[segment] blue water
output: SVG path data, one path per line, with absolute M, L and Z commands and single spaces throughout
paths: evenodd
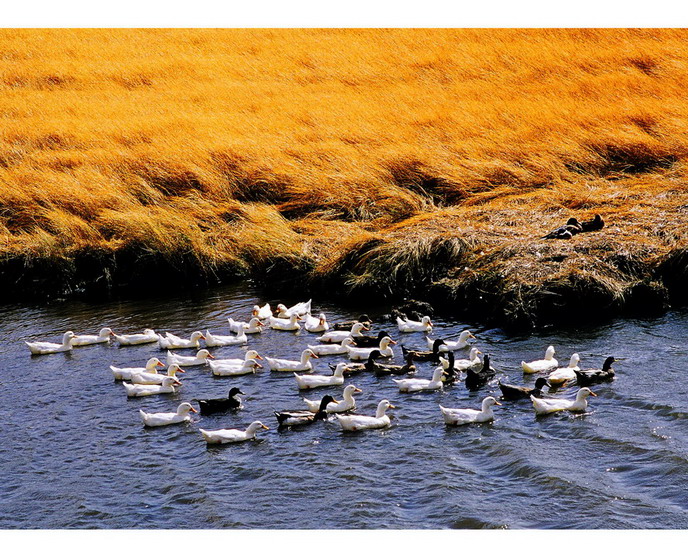
M 522 375 L 519 361 L 540 358 L 549 344 L 555 345 L 561 364 L 578 351 L 582 368 L 599 368 L 607 355 L 626 358 L 616 365 L 617 379 L 594 387 L 587 415 L 563 413 L 536 418 L 530 402 L 503 402 L 492 424 L 446 428 L 437 405 L 477 408 L 485 395 L 501 396 L 495 381 L 479 391 L 469 392 L 462 383 L 434 393 L 400 394 L 391 379 L 363 373 L 350 380 L 365 391 L 357 396 L 359 414 L 373 414 L 379 399 L 387 398 L 396 405 L 391 429 L 343 434 L 335 421 L 278 433 L 273 410 L 303 408 L 302 397 L 322 396 L 328 389 L 298 392 L 292 375 L 266 371 L 238 378 L 214 378 L 207 367 L 187 367 L 179 394 L 128 399 L 120 382 L 114 382 L 108 366 L 142 366 L 150 356 L 166 357 L 156 344 L 125 348 L 100 344 L 61 354 L 31 357 L 24 340 L 60 340 L 63 332 L 94 333 L 105 325 L 122 334 L 149 328 L 185 336 L 198 329 L 227 335 L 226 317 L 247 319 L 252 306 L 269 298 L 274 307 L 283 297 L 263 296 L 244 286 L 195 293 L 178 298 L 87 304 L 71 301 L 40 307 L 13 306 L 0 308 L 0 403 L 0 465 L 0 528 L 504 528 L 611 529 L 688 527 L 688 392 L 686 388 L 688 313 L 675 311 L 651 320 L 619 320 L 593 328 L 549 329 L 516 336 L 456 319 L 435 318 L 433 336 L 455 336 L 466 327 L 479 336 L 475 346 L 490 355 L 501 379 L 532 385 L 535 377 Z M 235 384 L 246 394 L 243 410 L 209 417 L 196 417 L 191 424 L 145 429 L 137 410 L 172 411 L 180 401 L 222 396 Z M 249 346 L 264 355 L 296 359 L 317 336 L 303 331 L 297 334 L 269 330 L 249 337 Z M 271 426 L 253 442 L 220 446 L 206 446 L 197 429 L 244 428 L 255 419 Z M 376 323 L 373 332 L 385 328 L 405 346 L 425 350 L 424 334 L 400 334 L 392 323 Z M 330 303 L 315 303 L 314 312 L 325 311 L 330 322 L 357 317 L 363 309 L 348 310 Z M 212 350 L 220 358 L 243 356 L 247 348 L 225 347 Z M 316 372 L 329 373 L 328 365 L 338 358 L 314 359 Z M 420 362 L 418 377 L 430 378 L 434 365 Z M 575 385 L 556 394 L 573 396 Z M 373 318 L 383 312 L 367 310 Z

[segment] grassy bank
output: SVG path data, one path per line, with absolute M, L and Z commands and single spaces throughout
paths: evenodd
M 659 30 L 502 31 L 392 30 L 4 30 L 0 32 L 0 277 L 4 299 L 63 295 L 76 292 L 189 287 L 248 277 L 287 289 L 297 285 L 330 295 L 395 299 L 412 294 L 478 317 L 504 323 L 538 323 L 569 316 L 655 309 L 686 302 L 688 186 L 686 177 L 688 53 L 685 31 Z M 599 212 L 608 223 L 602 232 L 580 235 L 569 241 L 542 241 L 539 237 L 572 216 L 586 219 Z

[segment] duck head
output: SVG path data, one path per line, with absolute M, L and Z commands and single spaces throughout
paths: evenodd
M 230 399 L 234 397 L 234 396 L 238 394 L 242 395 L 246 395 L 237 387 L 232 387 L 229 391 L 228 396 Z

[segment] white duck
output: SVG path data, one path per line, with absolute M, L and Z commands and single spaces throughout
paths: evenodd
M 354 340 L 350 337 L 346 337 L 340 344 L 330 344 L 312 345 L 308 345 L 308 349 L 310 349 L 319 356 L 324 355 L 335 355 L 344 354 L 348 353 L 348 346 L 355 346 Z
M 178 407 L 176 412 L 172 413 L 147 413 L 142 410 L 138 411 L 145 426 L 152 427 L 157 427 L 180 423 L 191 420 L 190 412 L 198 413 L 198 412 L 189 402 L 183 402 Z
M 254 358 L 244 360 L 238 359 L 229 359 L 213 361 L 207 361 L 210 367 L 213 375 L 218 376 L 238 376 L 250 374 L 254 374 L 258 368 L 262 368 L 262 365 L 258 363 Z
M 211 335 L 210 331 L 206 331 L 205 338 L 205 344 L 209 347 L 214 347 L 234 345 L 245 345 L 248 343 L 248 339 L 245 333 L 245 328 L 241 325 L 236 336 Z
M 334 373 L 330 376 L 322 375 L 304 375 L 294 374 L 297 383 L 298 389 L 308 389 L 327 386 L 343 385 L 344 381 L 343 371 L 344 373 L 345 364 L 340 364 L 336 366 Z
M 125 382 L 123 384 L 126 390 L 128 397 L 140 397 L 158 394 L 169 393 L 174 393 L 179 385 L 180 387 L 182 383 L 170 377 L 166 377 L 166 378 L 161 385 L 139 384 L 129 384 Z
M 150 372 L 136 373 L 132 374 L 131 379 L 134 384 L 147 385 L 158 385 L 163 383 L 167 378 L 171 377 L 178 381 L 176 374 L 178 372 L 185 373 L 185 371 L 176 364 L 170 364 L 167 371 L 167 374 L 149 373 Z
M 468 359 L 455 359 L 454 368 L 461 371 L 465 371 L 469 368 L 480 366 L 482 367 L 482 362 L 479 356 L 483 353 L 477 348 L 473 347 L 470 351 Z
M 273 315 L 270 305 L 267 303 L 262 307 L 255 305 L 253 308 L 252 313 L 252 317 L 257 317 L 259 320 L 263 320 L 267 319 Z
M 337 403 L 332 402 L 327 405 L 326 410 L 327 413 L 340 413 L 355 409 L 356 405 L 353 394 L 362 392 L 363 391 L 352 384 L 350 384 L 343 390 L 343 398 Z M 304 399 L 309 411 L 314 412 L 319 412 L 321 400 L 312 400 Z
M 489 422 L 494 420 L 494 414 L 492 408 L 495 405 L 502 405 L 494 397 L 490 396 L 483 399 L 481 410 L 469 409 L 457 409 L 445 408 L 440 405 L 440 409 L 444 418 L 445 424 L 450 425 L 460 425 L 472 423 L 476 423 Z
M 558 368 L 558 361 L 554 358 L 555 350 L 553 346 L 549 346 L 546 351 L 544 359 L 527 362 L 522 361 L 521 365 L 524 372 L 527 373 L 534 373 L 546 370 Z
M 393 350 L 390 346 L 390 344 L 397 344 L 389 337 L 385 336 L 382 339 L 378 348 L 365 348 L 347 347 L 350 359 L 355 360 L 366 360 L 372 351 L 379 350 L 383 357 L 393 358 L 394 354 Z
M 234 429 L 224 429 L 209 431 L 201 429 L 199 431 L 208 444 L 217 444 L 236 443 L 255 439 L 257 430 L 261 428 L 266 430 L 270 429 L 260 421 L 252 422 L 245 431 Z
M 302 302 L 298 303 L 290 308 L 286 308 L 283 304 L 279 304 L 276 309 L 277 317 L 281 318 L 286 319 L 290 318 L 292 314 L 296 313 L 297 315 L 305 317 L 306 315 L 311 313 L 311 304 L 312 300 L 308 300 L 307 302 Z
M 537 415 L 544 415 L 566 410 L 573 412 L 584 412 L 588 406 L 587 397 L 591 395 L 596 396 L 589 388 L 585 387 L 578 390 L 575 400 L 563 399 L 545 399 L 537 398 L 531 395 L 530 397 Z
M 288 319 L 284 319 L 275 317 L 274 316 L 269 318 L 269 324 L 270 328 L 277 330 L 288 331 L 296 331 L 301 328 L 297 321 L 301 320 L 300 315 L 293 313 Z
M 252 334 L 261 333 L 264 326 L 265 326 L 258 317 L 252 317 L 248 323 L 238 321 L 234 321 L 233 318 L 228 318 L 230 332 L 238 333 L 242 326 L 245 334 Z
M 336 415 L 335 417 L 339 422 L 343 430 L 348 431 L 356 431 L 360 430 L 386 428 L 391 424 L 391 420 L 386 413 L 388 408 L 396 408 L 388 400 L 384 399 L 378 404 L 375 417 L 359 415 Z
M 159 346 L 163 349 L 200 348 L 200 339 L 205 339 L 205 336 L 199 331 L 194 331 L 191 335 L 189 339 L 180 338 L 171 333 L 167 332 L 165 333 L 165 337 L 159 334 Z
M 281 359 L 266 357 L 265 359 L 271 371 L 290 372 L 300 372 L 305 371 L 312 372 L 313 368 L 310 359 L 319 357 L 311 350 L 307 349 L 302 352 L 300 361 Z
M 575 372 L 580 370 L 579 364 L 580 358 L 578 353 L 574 353 L 571 357 L 568 367 L 563 367 L 556 369 L 548 375 L 548 382 L 552 385 L 560 385 L 576 379 L 576 375 Z
M 159 341 L 159 336 L 151 329 L 144 329 L 143 333 L 139 333 L 127 335 L 121 335 L 113 334 L 115 339 L 121 346 L 138 345 L 157 342 Z
M 326 317 L 324 313 L 320 313 L 317 318 L 308 314 L 306 314 L 304 327 L 307 331 L 312 333 L 325 332 L 329 330 L 329 325 L 327 322 Z
M 467 347 L 470 345 L 469 338 L 476 339 L 476 337 L 468 330 L 463 330 L 459 335 L 458 340 L 452 341 L 447 339 L 443 339 L 446 344 L 440 345 L 438 352 L 439 351 L 454 351 L 462 349 Z M 434 340 L 426 336 L 426 340 L 429 350 L 433 349 Z
M 399 331 L 407 333 L 412 332 L 427 332 L 432 331 L 433 327 L 432 323 L 429 316 L 424 316 L 420 322 L 409 320 L 403 320 L 397 316 L 396 320 Z
M 442 377 L 444 373 L 443 367 L 439 366 L 434 370 L 432 380 L 424 379 L 418 379 L 412 378 L 400 380 L 394 378 L 393 381 L 398 385 L 400 393 L 401 392 L 434 391 L 443 389 Z
M 97 335 L 78 335 L 73 338 L 71 342 L 73 347 L 82 346 L 95 344 L 102 343 L 110 343 L 110 336 L 114 336 L 114 332 L 109 328 L 102 328 Z
M 163 367 L 166 366 L 155 357 L 148 360 L 144 368 L 137 367 L 135 368 L 119 368 L 112 366 L 109 367 L 113 374 L 115 380 L 131 380 L 132 375 L 147 372 L 145 373 L 157 374 L 157 366 Z
M 72 331 L 67 331 L 63 336 L 62 344 L 47 342 L 25 342 L 29 348 L 32 355 L 48 354 L 68 351 L 73 350 L 72 341 L 75 337 L 75 333 Z
M 207 349 L 199 349 L 195 356 L 185 356 L 173 353 L 170 351 L 167 352 L 167 360 L 169 364 L 175 363 L 180 366 L 184 367 L 189 366 L 206 365 L 208 359 L 216 359 Z
M 363 336 L 362 331 L 365 330 L 370 330 L 362 323 L 357 322 L 352 327 L 350 331 L 333 331 L 327 332 L 317 339 L 324 343 L 341 343 L 346 337 L 358 337 Z

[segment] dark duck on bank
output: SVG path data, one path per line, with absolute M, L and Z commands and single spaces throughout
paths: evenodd
M 330 395 L 325 395 L 321 400 L 318 411 L 314 412 L 309 410 L 303 411 L 290 411 L 274 412 L 279 424 L 279 429 L 290 427 L 307 425 L 327 418 L 327 405 L 331 403 L 339 403 Z
M 490 366 L 490 355 L 484 355 L 482 370 L 476 371 L 470 368 L 466 370 L 467 376 L 465 382 L 467 389 L 472 390 L 476 390 L 484 385 L 492 378 L 496 375 L 496 371 Z
M 571 239 L 575 235 L 583 231 L 581 224 L 577 220 L 576 218 L 570 218 L 566 224 L 550 232 L 542 238 L 545 239 Z
M 613 362 L 620 361 L 612 356 L 608 356 L 604 363 L 602 369 L 589 369 L 575 372 L 577 382 L 579 386 L 587 386 L 594 384 L 611 381 L 615 376 L 615 372 L 612 366 Z
M 499 387 L 502 392 L 503 399 L 510 400 L 516 400 L 529 397 L 532 395 L 536 397 L 541 397 L 542 393 L 542 389 L 544 386 L 551 387 L 545 378 L 540 377 L 535 382 L 534 388 L 530 388 L 519 386 L 504 384 L 500 381 L 499 383 Z
M 238 396 L 238 394 L 245 395 L 238 387 L 233 387 L 229 391 L 228 398 L 222 398 L 198 400 L 200 407 L 200 413 L 203 415 L 207 415 L 211 414 L 239 408 L 241 405 L 241 400 Z

